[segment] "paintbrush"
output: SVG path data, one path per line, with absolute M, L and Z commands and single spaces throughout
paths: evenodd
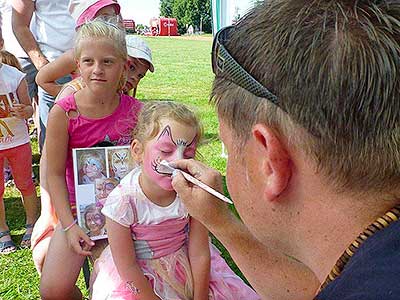
M 160 163 L 157 167 L 158 171 L 160 171 L 160 173 L 167 174 L 171 174 L 171 176 L 174 172 L 179 171 L 183 176 L 186 180 L 194 184 L 213 195 L 219 199 L 230 204 L 234 203 L 228 198 L 222 194 L 212 188 L 194 177 L 191 175 L 179 169 L 177 169 L 169 165 L 170 164 L 166 161 L 164 160 L 160 162 Z

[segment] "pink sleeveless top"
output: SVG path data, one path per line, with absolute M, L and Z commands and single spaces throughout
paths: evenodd
M 66 165 L 66 181 L 69 194 L 69 199 L 72 211 L 75 216 L 76 212 L 76 206 L 72 155 L 72 148 L 86 148 L 91 147 L 103 141 L 111 142 L 114 146 L 121 145 L 129 145 L 131 141 L 131 133 L 137 122 L 137 116 L 143 104 L 136 99 L 124 94 L 120 94 L 120 104 L 113 113 L 105 117 L 93 119 L 79 114 L 75 117 L 71 117 L 70 111 L 77 111 L 76 101 L 75 103 L 74 93 L 56 102 L 67 114 L 69 117 L 68 130 L 69 137 L 67 158 Z

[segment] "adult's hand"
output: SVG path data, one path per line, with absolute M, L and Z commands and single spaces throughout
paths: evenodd
M 175 176 L 173 176 L 172 185 L 175 190 L 183 201 L 191 216 L 198 220 L 211 230 L 214 226 L 219 226 L 224 224 L 224 217 L 228 217 L 231 213 L 226 203 L 217 198 L 206 191 L 197 186 L 192 184 L 185 179 L 181 173 L 177 172 Z M 185 171 L 204 183 L 222 193 L 222 177 L 219 172 L 199 162 L 192 159 L 186 159 L 184 160 L 177 160 L 170 164 L 175 168 L 180 169 Z

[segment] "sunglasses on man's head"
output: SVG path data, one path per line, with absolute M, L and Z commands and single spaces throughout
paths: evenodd
M 251 75 L 233 58 L 224 45 L 229 39 L 230 34 L 234 31 L 235 27 L 233 26 L 229 26 L 223 28 L 217 32 L 214 38 L 212 49 L 212 65 L 213 73 L 217 76 L 221 76 L 243 88 L 258 97 L 265 98 L 271 102 L 279 106 L 278 98 Z

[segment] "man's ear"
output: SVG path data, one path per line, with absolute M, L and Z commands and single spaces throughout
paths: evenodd
M 132 158 L 138 163 L 141 163 L 143 159 L 144 147 L 142 143 L 139 140 L 135 139 L 134 139 L 131 144 L 131 148 L 130 146 Z
M 256 124 L 252 129 L 252 133 L 253 137 L 259 157 L 259 167 L 260 175 L 264 183 L 264 191 L 266 198 L 274 202 L 287 187 L 291 176 L 291 161 L 285 146 L 279 138 L 275 131 L 264 124 Z

